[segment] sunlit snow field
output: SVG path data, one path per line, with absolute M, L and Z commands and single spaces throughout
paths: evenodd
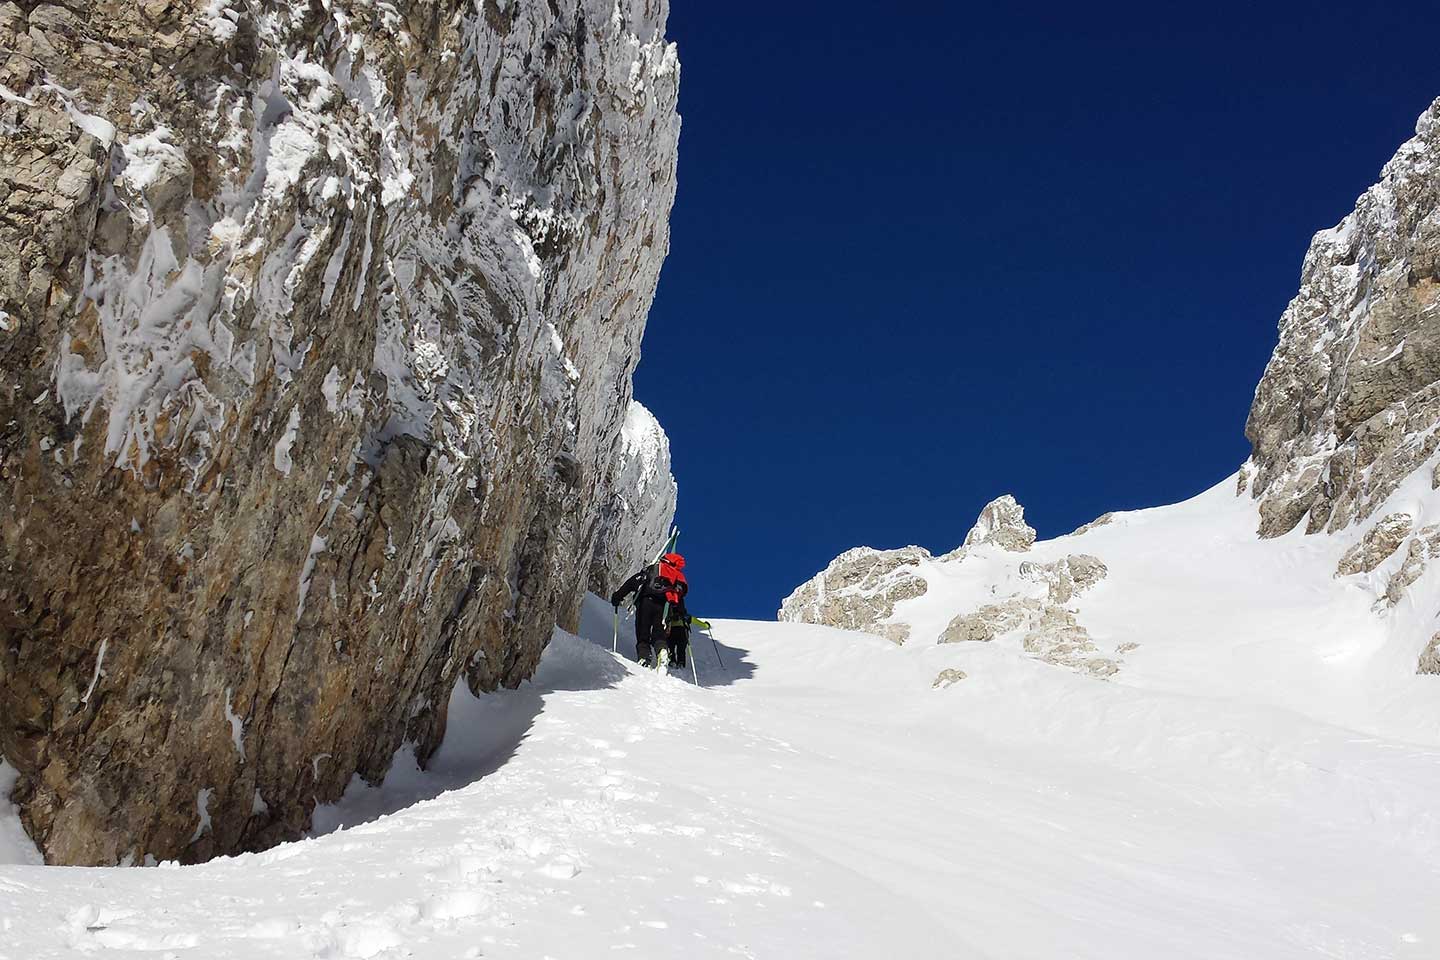
M 1255 540 L 1253 506 L 1226 483 L 1184 505 L 1129 514 L 1084 536 L 1036 544 L 1035 560 L 1083 550 L 1103 557 L 1111 574 L 1079 603 L 1081 618 L 1102 646 L 1139 642 L 1110 682 L 1033 661 L 1007 643 L 925 644 L 1001 570 L 1001 557 L 928 567 L 931 592 L 898 611 L 917 627 L 910 646 L 811 625 L 716 621 L 723 667 L 707 638 L 696 638 L 700 680 L 648 673 L 610 652 L 610 607 L 593 600 L 578 638 L 557 631 L 533 682 L 479 700 L 456 692 L 447 742 L 423 774 L 404 750 L 383 788 L 355 784 L 340 804 L 317 811 L 316 838 L 192 868 L 92 869 L 38 867 L 12 813 L 0 828 L 0 957 L 350 958 L 845 957 L 1132 958 L 1437 958 L 1440 948 L 1440 678 L 1414 676 L 1414 641 L 1434 611 L 1404 604 L 1384 620 L 1369 608 L 1384 568 L 1368 579 L 1331 576 L 1347 537 Z M 1421 521 L 1436 499 L 1418 488 L 1402 492 Z M 931 682 L 947 666 L 965 670 L 969 678 L 937 690 Z M 1440 594 L 1434 569 L 1411 589 L 1416 598 Z

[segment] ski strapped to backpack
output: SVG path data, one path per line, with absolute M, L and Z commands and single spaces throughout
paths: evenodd
M 680 532 L 678 526 L 673 526 L 670 538 L 650 566 L 660 569 L 663 558 L 674 552 Z M 662 609 L 661 624 L 668 623 L 670 602 L 668 597 Z M 636 598 L 637 605 L 639 600 L 639 591 L 637 591 Z

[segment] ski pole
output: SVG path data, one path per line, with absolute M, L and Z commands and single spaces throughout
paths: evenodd
M 714 639 L 713 630 L 709 630 L 707 633 L 711 640 L 715 650 L 717 660 L 723 671 L 725 668 L 718 647 L 718 642 Z

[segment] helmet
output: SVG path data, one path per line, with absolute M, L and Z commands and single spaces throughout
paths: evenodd
M 685 561 L 683 557 L 677 553 L 667 553 L 660 558 L 666 563 L 678 569 L 683 569 L 685 565 Z

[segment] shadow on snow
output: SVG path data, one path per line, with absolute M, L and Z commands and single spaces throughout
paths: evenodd
M 616 653 L 611 652 L 614 622 L 611 607 L 599 598 L 587 595 L 583 609 L 579 639 L 557 630 L 544 654 L 534 677 L 514 690 L 501 690 L 475 698 L 461 679 L 450 694 L 446 737 L 424 770 L 418 764 L 410 744 L 397 751 L 383 784 L 374 787 L 355 776 L 338 802 L 317 807 L 313 815 L 310 836 L 320 836 L 369 822 L 473 783 L 498 771 L 513 757 L 544 708 L 546 698 L 555 693 L 609 689 L 620 683 L 632 671 L 621 659 L 634 659 L 634 623 L 627 615 L 621 618 Z M 756 672 L 746 650 L 724 644 L 706 634 L 695 633 L 691 643 L 701 688 L 721 687 L 751 677 Z M 692 683 L 692 673 L 675 669 L 670 678 L 675 682 Z

